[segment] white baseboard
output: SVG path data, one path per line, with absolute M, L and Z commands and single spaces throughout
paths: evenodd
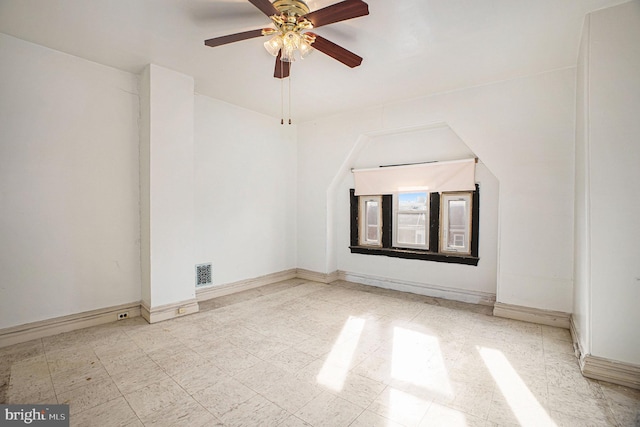
M 496 302 L 494 306 L 494 316 L 506 318 L 557 327 L 568 329 L 570 329 L 570 313 L 527 307 Z
M 309 270 L 303 269 L 296 269 L 296 277 L 306 280 L 308 280 L 327 284 L 339 279 L 338 270 L 331 273 L 321 273 Z
M 443 287 L 434 285 L 377 277 L 363 274 L 338 271 L 338 279 L 382 288 L 446 299 L 469 303 L 487 305 L 492 306 L 495 301 L 495 294 L 461 289 Z
M 581 344 L 578 330 L 575 324 L 574 317 L 571 315 L 570 324 L 570 329 L 576 357 L 578 358 L 581 371 L 585 377 L 608 382 L 636 389 L 640 389 L 640 366 L 612 360 L 591 355 L 586 353 Z
M 636 389 L 640 389 L 640 366 L 629 364 L 608 359 L 594 356 L 587 354 L 580 358 L 580 367 L 584 376 L 589 378 L 613 383 Z
M 0 330 L 0 348 L 7 346 L 62 333 L 113 322 L 117 320 L 117 315 L 126 311 L 128 318 L 141 316 L 140 302 L 130 303 L 94 310 L 45 320 L 7 328 Z
M 249 279 L 222 285 L 218 285 L 202 288 L 196 290 L 196 297 L 197 301 L 203 301 L 259 287 L 298 277 L 296 268 Z
M 580 341 L 577 326 L 576 328 L 574 317 L 572 314 L 570 317 L 570 332 L 574 349 L 574 354 L 579 360 L 585 353 Z
M 199 311 L 199 307 L 197 299 L 193 299 L 155 307 L 150 307 L 144 302 L 141 303 L 141 316 L 149 323 L 155 323 L 173 318 L 195 313 Z

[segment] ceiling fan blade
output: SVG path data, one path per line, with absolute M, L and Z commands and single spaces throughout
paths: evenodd
M 359 66 L 362 62 L 363 58 L 332 42 L 314 33 L 305 33 L 315 37 L 315 40 L 311 46 L 316 49 L 352 68 Z
M 312 23 L 314 28 L 358 17 L 367 15 L 369 14 L 368 5 L 364 1 L 358 0 L 346 0 L 341 2 L 309 13 L 303 16 Z
M 249 0 L 249 2 L 262 11 L 266 16 L 280 15 L 280 13 L 273 5 L 269 0 Z
M 258 37 L 263 35 L 263 29 L 258 29 L 239 33 L 232 34 L 228 35 L 205 40 L 204 45 L 211 47 L 215 47 L 235 42 Z
M 275 64 L 274 77 L 282 79 L 282 78 L 286 78 L 290 76 L 290 72 L 291 64 L 290 62 L 285 62 L 280 60 L 281 58 L 281 52 L 279 52 Z

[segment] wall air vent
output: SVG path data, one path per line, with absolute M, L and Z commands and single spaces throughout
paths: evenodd
M 206 264 L 202 264 L 196 265 L 196 287 L 207 286 L 212 285 L 212 266 L 211 262 Z

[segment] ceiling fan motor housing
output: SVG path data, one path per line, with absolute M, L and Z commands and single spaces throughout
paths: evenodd
M 300 0 L 277 0 L 273 2 L 273 6 L 282 14 L 291 17 L 296 17 L 303 16 L 309 13 L 310 9 L 304 1 Z

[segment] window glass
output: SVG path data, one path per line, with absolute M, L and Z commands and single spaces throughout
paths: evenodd
M 442 198 L 441 208 L 442 213 L 441 218 L 441 250 L 447 252 L 470 253 L 471 210 L 471 193 L 443 193 Z
M 394 216 L 394 246 L 403 247 L 414 247 L 426 249 L 428 246 L 428 204 L 429 197 L 427 192 L 414 192 L 410 193 L 399 193 L 394 198 L 394 205 L 395 209 Z
M 379 205 L 378 201 L 366 201 L 365 215 L 366 231 L 366 238 L 368 242 L 376 243 L 380 241 L 379 230 Z
M 359 212 L 360 222 L 359 243 L 360 245 L 381 246 L 382 242 L 382 201 L 380 196 L 361 196 L 360 199 Z

